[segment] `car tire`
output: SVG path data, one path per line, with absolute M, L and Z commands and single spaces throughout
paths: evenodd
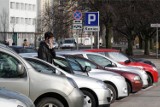
M 57 99 L 55 98 L 49 97 L 47 97 L 42 99 L 37 103 L 36 107 L 49 107 L 49 105 L 52 105 L 54 107 L 64 107 L 63 103 Z
M 115 89 L 111 84 L 107 84 L 108 88 L 111 93 L 111 103 L 112 103 L 116 100 L 117 96 L 116 90 Z
M 153 85 L 153 81 L 151 75 L 147 73 L 148 77 L 148 86 L 152 86 Z
M 128 95 L 130 94 L 132 89 L 131 90 L 131 86 L 129 82 L 125 82 L 127 83 Z
M 86 90 L 82 90 L 83 94 L 84 94 L 84 98 L 85 102 L 84 103 L 84 107 L 97 107 L 97 102 L 93 94 L 90 92 Z

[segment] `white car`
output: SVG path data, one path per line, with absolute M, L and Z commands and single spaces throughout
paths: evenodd
M 56 58 L 56 60 L 60 60 L 59 61 L 64 64 L 68 67 L 70 68 L 68 69 L 73 71 L 72 72 L 79 75 L 83 75 L 95 78 L 101 80 L 106 83 L 111 92 L 111 100 L 112 104 L 114 102 L 116 98 L 119 98 L 128 96 L 128 91 L 126 82 L 124 78 L 125 77 L 123 77 L 120 75 L 116 73 L 111 72 L 104 70 L 95 69 L 91 69 L 91 71 L 80 70 L 78 66 L 76 66 L 78 65 L 70 62 L 72 61 L 70 61 L 66 58 L 64 56 L 60 56 Z
M 62 48 L 75 48 L 76 46 L 76 42 L 74 38 L 65 38 L 61 45 L 59 46 Z
M 139 68 L 135 67 L 125 66 L 121 64 L 120 64 L 117 62 L 105 56 L 98 53 L 89 52 L 79 51 L 66 51 L 64 52 L 60 51 L 62 52 L 57 52 L 57 54 L 67 54 L 74 55 L 78 55 L 93 61 L 94 62 L 104 67 L 108 64 L 115 65 L 111 67 L 106 67 L 110 69 L 121 70 L 128 72 L 130 72 L 138 74 L 141 78 L 143 83 L 143 87 L 147 87 L 148 85 L 148 77 L 145 71 Z
M 35 107 L 32 101 L 26 96 L 20 93 L 12 91 L 6 89 L 0 88 L 0 107 Z
M 93 78 L 87 77 L 89 76 L 76 75 L 73 73 L 68 73 L 67 69 L 66 71 L 65 71 L 59 68 L 54 65 L 40 59 L 36 58 L 24 58 L 38 71 L 40 71 L 47 74 L 51 75 L 55 74 L 53 72 L 56 68 L 56 73 L 60 75 L 66 75 L 68 77 L 73 79 L 77 84 L 80 90 L 84 93 L 85 97 L 84 96 L 85 103 L 84 107 L 92 107 L 103 106 L 109 107 L 110 106 L 111 94 L 106 84 L 103 82 L 99 80 Z M 57 60 L 54 61 L 57 63 L 59 63 L 59 66 L 61 66 L 65 67 L 66 66 Z

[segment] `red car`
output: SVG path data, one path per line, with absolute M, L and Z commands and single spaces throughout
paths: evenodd
M 121 64 L 128 66 L 140 67 L 141 68 L 145 70 L 148 75 L 148 81 L 149 85 L 151 85 L 155 82 L 158 82 L 158 69 L 157 71 L 156 67 L 150 65 L 142 62 L 138 62 L 129 60 L 126 56 L 119 52 L 121 51 L 114 49 L 88 49 L 83 51 L 92 52 L 100 53 L 106 56 L 107 57 L 108 57 L 120 63 Z
M 113 72 L 117 73 L 123 76 L 126 80 L 128 88 L 128 92 L 130 93 L 131 92 L 136 92 L 142 89 L 142 82 L 138 74 L 133 73 L 125 71 L 119 70 L 113 70 L 105 68 L 87 59 L 80 56 L 74 55 L 62 55 L 65 56 L 67 59 L 78 62 L 82 67 L 86 66 L 85 64 L 91 65 L 89 66 L 93 69 L 102 69 Z

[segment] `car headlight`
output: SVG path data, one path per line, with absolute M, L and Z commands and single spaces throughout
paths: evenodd
M 105 89 L 107 89 L 107 85 L 102 81 L 97 81 L 98 84 Z
M 140 79 L 140 77 L 139 76 L 135 76 L 134 79 L 135 81 L 139 81 Z
M 158 71 L 155 67 L 151 67 L 154 68 L 152 69 L 158 72 Z
M 68 80 L 73 87 L 78 88 L 78 86 L 75 81 L 71 78 L 67 77 Z

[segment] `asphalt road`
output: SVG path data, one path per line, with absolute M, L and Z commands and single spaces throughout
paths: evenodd
M 142 89 L 142 90 L 136 93 L 132 94 L 131 94 L 127 97 L 123 99 L 115 101 L 112 105 L 111 103 L 111 107 L 160 107 L 160 79 L 159 77 L 159 82 L 150 87 L 146 89 Z M 156 64 L 154 65 L 156 65 L 160 75 L 160 59 L 147 59 L 150 60 Z
M 142 90 L 136 93 L 132 94 L 129 96 L 123 99 L 115 101 L 112 105 L 111 103 L 111 107 L 159 107 L 160 105 L 160 83 L 157 83 L 157 84 L 146 89 L 142 89 Z

